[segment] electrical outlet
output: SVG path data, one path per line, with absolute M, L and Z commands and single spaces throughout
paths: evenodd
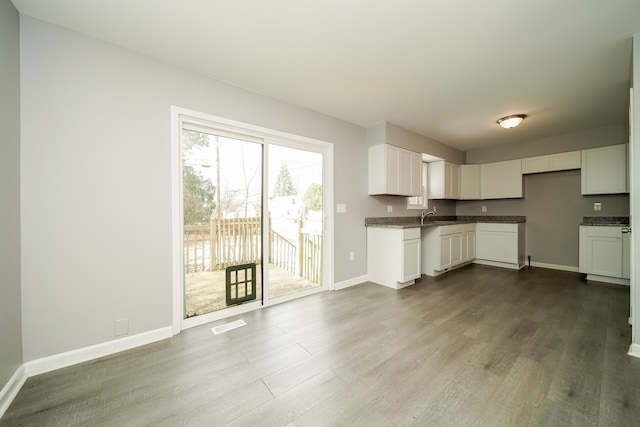
M 392 205 L 388 205 L 387 208 L 387 212 L 389 213 L 393 212 L 393 207 Z
M 437 207 L 438 206 L 434 205 L 432 210 L 435 214 L 437 211 Z
M 601 211 L 602 204 L 599 202 L 595 202 L 594 205 L 594 211 Z
M 484 206 L 481 207 L 481 211 L 483 212 L 487 212 L 487 206 L 482 205 Z
M 350 253 L 349 251 L 349 259 L 350 261 L 354 261 L 355 259 L 355 254 L 352 250 Z
M 337 204 L 336 209 L 337 213 L 346 213 L 347 209 L 347 208 L 346 204 Z
M 127 335 L 129 331 L 129 322 L 128 318 L 123 318 L 121 319 L 117 319 L 115 322 L 115 337 L 120 336 Z

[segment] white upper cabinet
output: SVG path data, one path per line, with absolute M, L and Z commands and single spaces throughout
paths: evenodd
M 421 177 L 421 155 L 411 151 L 388 144 L 382 144 L 369 148 L 368 171 L 369 190 L 368 195 L 388 195 L 411 196 L 420 196 L 422 192 Z
M 628 192 L 627 151 L 627 144 L 617 145 L 584 150 L 582 152 L 581 191 L 582 195 L 599 194 L 615 194 Z
M 581 168 L 581 151 L 574 151 L 572 152 L 568 152 L 555 154 L 551 155 L 551 170 L 554 171 L 566 170 L 579 169 Z
M 546 172 L 550 171 L 550 155 L 539 156 L 526 158 L 522 159 L 522 174 L 528 174 Z
M 572 151 L 574 152 L 569 152 L 531 157 L 522 159 L 522 174 L 528 174 L 575 169 L 581 169 L 581 156 L 580 151 Z
M 428 195 L 427 191 L 428 177 L 428 163 L 421 163 L 421 192 L 420 196 L 411 196 L 407 197 L 407 209 L 418 209 L 423 210 L 428 208 Z
M 478 164 L 474 165 L 460 165 L 460 200 L 476 200 L 481 199 L 481 166 Z
M 428 182 L 429 192 L 428 194 L 430 199 L 460 199 L 460 166 L 446 161 L 435 162 L 429 163 L 428 168 Z
M 507 161 L 483 164 L 481 166 L 481 199 L 519 198 L 523 198 L 522 171 L 522 163 L 521 159 Z

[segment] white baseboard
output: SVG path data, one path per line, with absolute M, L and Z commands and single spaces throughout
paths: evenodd
M 102 343 L 95 345 L 26 362 L 23 366 L 28 377 L 48 372 L 113 354 L 165 339 L 173 336 L 173 327 L 165 327 L 159 329 Z
M 369 280 L 368 275 L 365 275 L 357 277 L 340 282 L 334 284 L 333 289 L 334 290 L 339 290 L 343 289 L 360 284 Z
M 490 266 L 499 267 L 517 270 L 521 269 L 525 266 L 512 263 L 502 262 L 493 261 L 480 259 L 475 259 L 472 263 Z
M 21 365 L 12 376 L 7 383 L 0 392 L 0 420 L 11 404 L 26 381 L 28 377 L 25 370 L 24 365 Z
M 640 358 L 640 344 L 638 344 L 632 343 L 629 348 L 628 355 Z
M 579 272 L 579 267 L 575 266 L 570 266 L 553 264 L 537 262 L 531 262 L 531 267 L 535 267 L 558 270 L 570 272 Z
M 593 281 L 605 283 L 615 284 L 619 285 L 630 286 L 630 280 L 628 279 L 617 278 L 590 274 L 587 274 L 586 278 L 588 282 L 589 281 Z

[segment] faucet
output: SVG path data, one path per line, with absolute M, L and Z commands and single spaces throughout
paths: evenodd
M 424 209 L 421 213 L 421 219 L 420 221 L 421 225 L 424 225 L 424 221 L 425 217 L 431 215 L 435 215 L 435 213 L 434 211 L 430 211 L 428 212 L 425 210 Z

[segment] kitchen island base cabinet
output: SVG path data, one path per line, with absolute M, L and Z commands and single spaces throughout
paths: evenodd
M 404 229 L 377 227 L 367 227 L 367 258 L 369 281 L 395 289 L 400 289 L 415 283 L 415 279 L 419 278 L 421 274 L 421 257 L 420 228 L 408 228 Z
M 452 269 L 460 267 L 471 262 L 475 256 L 475 236 L 476 224 L 458 224 L 424 228 L 422 232 L 422 274 L 433 277 L 440 275 Z
M 477 223 L 477 235 L 476 256 L 475 263 L 509 268 L 514 269 L 522 269 L 525 265 L 525 238 L 524 223 L 511 224 L 497 223 Z

